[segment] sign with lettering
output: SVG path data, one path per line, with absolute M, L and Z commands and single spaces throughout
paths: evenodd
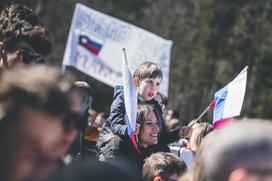
M 65 50 L 63 62 L 63 66 L 71 66 L 110 86 L 121 85 L 122 83 L 122 48 L 126 48 L 129 69 L 132 74 L 138 66 L 145 61 L 150 61 L 158 64 L 161 66 L 163 74 L 163 81 L 161 85 L 160 90 L 163 94 L 168 95 L 170 60 L 172 41 L 164 39 L 154 34 L 143 29 L 92 9 L 81 4 L 77 4 L 74 13 Z

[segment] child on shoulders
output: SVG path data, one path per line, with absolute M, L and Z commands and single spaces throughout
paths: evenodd
M 133 79 L 137 89 L 138 99 L 138 104 L 146 103 L 151 104 L 157 109 L 160 115 L 159 123 L 161 128 L 161 133 L 159 137 L 159 142 L 154 150 L 159 151 L 169 151 L 168 144 L 177 141 L 181 137 L 187 136 L 191 132 L 191 128 L 187 127 L 183 127 L 179 129 L 169 132 L 167 130 L 163 118 L 162 108 L 159 104 L 154 98 L 157 94 L 160 86 L 163 79 L 163 75 L 161 69 L 159 65 L 151 62 L 144 62 L 136 69 L 133 75 Z M 125 111 L 124 94 L 122 90 L 118 92 L 115 96 L 111 108 L 110 115 L 106 121 L 99 139 L 97 145 L 98 151 L 102 144 L 103 137 L 109 133 L 112 133 L 119 136 L 121 139 L 128 136 L 128 129 L 124 119 L 125 115 Z M 135 134 L 139 134 L 139 128 L 140 126 L 136 123 Z

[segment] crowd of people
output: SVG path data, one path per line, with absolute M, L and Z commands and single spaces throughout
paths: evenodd
M 182 181 L 245 181 L 272 180 L 272 122 L 248 121 L 234 122 L 215 130 L 210 123 L 193 120 L 187 125 L 182 126 L 178 111 L 171 109 L 167 109 L 167 98 L 159 92 L 163 76 L 160 66 L 149 61 L 140 64 L 133 74 L 133 80 L 137 90 L 138 104 L 135 130 L 132 135 L 135 141 L 128 134 L 128 128 L 125 118 L 125 105 L 123 88 L 119 86 L 114 91 L 114 96 L 109 116 L 103 112 L 97 113 L 92 107 L 94 92 L 91 85 L 84 81 L 80 81 L 57 68 L 47 66 L 45 57 L 51 53 L 53 45 L 53 39 L 45 26 L 29 7 L 17 4 L 12 4 L 0 12 L 0 163 L 0 180 L 7 181 L 24 181 L 28 180 L 41 181 L 66 181 L 105 180 Z

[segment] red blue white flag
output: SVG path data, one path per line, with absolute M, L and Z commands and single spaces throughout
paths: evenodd
M 233 117 L 240 115 L 241 109 L 243 102 L 246 88 L 247 76 L 247 68 L 249 67 L 245 67 L 234 80 L 229 83 L 228 85 L 216 92 L 214 98 L 215 104 L 213 116 L 213 125 L 216 129 L 217 128 L 233 120 Z
M 88 35 L 90 36 L 84 35 L 80 35 L 79 38 L 79 45 L 83 46 L 85 48 L 91 52 L 92 53 L 96 55 L 98 55 L 103 45 L 103 40 L 98 38 L 99 37 L 92 36 Z
M 133 78 L 128 66 L 126 54 L 125 49 L 123 49 L 124 53 L 122 64 L 122 72 L 123 80 L 124 94 L 125 108 L 126 112 L 125 115 L 125 119 L 128 129 L 128 134 L 131 139 L 134 146 L 138 154 L 141 154 L 134 134 L 136 122 L 137 112 L 137 96 L 136 87 L 133 81 Z

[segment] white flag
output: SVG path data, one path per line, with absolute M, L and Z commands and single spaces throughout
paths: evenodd
M 125 109 L 126 111 L 125 118 L 128 128 L 128 134 L 131 135 L 131 133 L 135 131 L 136 118 L 137 114 L 137 94 L 135 85 L 133 81 L 133 78 L 128 66 L 126 54 L 125 50 L 123 49 L 124 50 L 124 54 L 122 64 L 123 85 L 124 91 Z
M 214 112 L 213 123 L 215 127 L 230 121 L 235 116 L 241 115 L 240 114 L 245 94 L 247 79 L 247 68 L 249 67 L 245 67 L 233 81 L 232 81 L 226 86 L 215 93 L 214 99 L 215 103 Z

